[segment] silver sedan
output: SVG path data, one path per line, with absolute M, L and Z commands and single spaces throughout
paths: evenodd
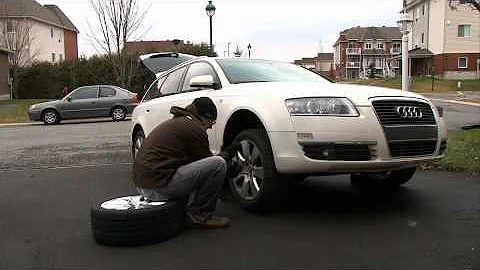
M 91 118 L 98 117 L 111 117 L 115 121 L 121 121 L 125 119 L 139 103 L 139 98 L 137 94 L 116 86 L 108 85 L 91 85 L 77 88 L 60 100 L 51 101 L 32 105 L 28 111 L 29 118 L 33 121 L 42 121 L 46 124 L 56 124 L 65 119 Z

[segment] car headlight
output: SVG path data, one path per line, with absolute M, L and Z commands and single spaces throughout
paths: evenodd
M 291 115 L 315 115 L 338 116 L 359 116 L 359 114 L 352 102 L 346 98 L 329 97 L 319 98 L 301 98 L 289 99 L 285 101 L 286 106 L 288 110 Z

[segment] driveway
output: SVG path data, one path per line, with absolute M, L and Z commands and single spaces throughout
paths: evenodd
M 0 205 L 0 269 L 279 269 L 480 269 L 480 181 L 469 174 L 432 171 L 421 171 L 403 188 L 392 194 L 362 193 L 350 187 L 347 176 L 313 177 L 294 190 L 284 205 L 284 210 L 272 215 L 259 216 L 244 211 L 231 202 L 219 203 L 219 212 L 232 218 L 231 228 L 216 230 L 190 230 L 169 241 L 149 246 L 130 248 L 105 247 L 95 244 L 91 236 L 89 210 L 94 203 L 136 192 L 130 179 L 131 171 L 128 134 L 129 122 L 104 122 L 71 125 L 12 127 L 0 129 L 0 143 L 3 148 L 0 154 Z

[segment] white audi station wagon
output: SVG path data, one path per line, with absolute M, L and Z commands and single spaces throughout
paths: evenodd
M 442 158 L 446 148 L 447 134 L 443 119 L 436 107 L 426 98 L 415 93 L 377 87 L 333 83 L 319 75 L 294 64 L 276 61 L 238 58 L 199 57 L 176 53 L 155 53 L 140 56 L 142 63 L 157 75 L 157 79 L 151 84 L 141 102 L 133 111 L 131 134 L 133 159 L 144 138 L 160 123 L 172 117 L 169 110 L 173 106 L 185 107 L 198 97 L 206 96 L 212 99 L 218 108 L 218 118 L 212 129 L 208 131 L 210 146 L 213 153 L 218 153 L 223 145 L 239 142 L 242 147 L 230 165 L 237 169 L 228 179 L 230 190 L 241 205 L 249 210 L 262 211 L 276 206 L 287 190 L 290 182 L 316 175 L 341 174 L 351 174 L 351 186 L 389 189 L 400 186 L 411 179 L 419 165 Z

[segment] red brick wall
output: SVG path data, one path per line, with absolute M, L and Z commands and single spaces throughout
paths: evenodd
M 480 53 L 450 53 L 448 54 L 444 54 L 434 55 L 433 60 L 434 69 L 436 74 L 442 74 L 447 71 L 476 71 L 476 67 L 477 59 L 480 59 Z M 468 57 L 468 63 L 467 68 L 458 68 L 458 57 Z
M 74 60 L 78 59 L 78 48 L 77 33 L 72 31 L 65 30 L 64 33 L 65 38 L 64 42 L 65 52 L 65 60 Z

